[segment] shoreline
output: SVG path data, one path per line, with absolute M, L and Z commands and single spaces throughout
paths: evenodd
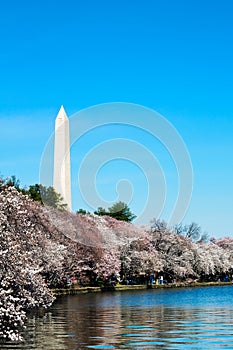
M 96 287 L 81 287 L 54 289 L 49 290 L 56 296 L 70 295 L 83 294 L 91 293 L 110 292 L 137 290 L 157 289 L 178 288 L 199 287 L 220 286 L 229 285 L 233 286 L 233 282 L 193 282 L 189 283 L 185 282 L 178 283 L 174 283 L 159 285 L 118 285 L 114 286 Z

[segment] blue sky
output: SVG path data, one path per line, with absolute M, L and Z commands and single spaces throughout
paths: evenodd
M 41 157 L 46 143 L 53 130 L 55 117 L 62 103 L 69 116 L 85 108 L 98 104 L 112 102 L 124 102 L 135 103 L 155 110 L 165 117 L 177 130 L 183 139 L 189 151 L 193 166 L 194 180 L 192 201 L 183 222 L 195 221 L 206 231 L 215 236 L 233 235 L 233 163 L 232 159 L 233 145 L 233 43 L 233 1 L 155 1 L 59 1 L 3 1 L 0 6 L 0 143 L 0 173 L 4 176 L 15 174 L 21 181 L 21 185 L 28 185 L 38 182 Z M 112 184 L 116 182 L 117 175 L 131 178 L 136 171 L 133 165 L 124 165 L 123 160 L 102 169 L 103 177 L 99 176 L 99 191 L 110 200 L 114 200 Z M 161 165 L 168 178 L 168 199 L 173 196 L 173 184 L 170 180 L 174 166 L 169 164 L 168 159 L 159 152 Z M 98 142 L 107 138 L 96 133 L 75 146 L 84 156 L 91 139 Z M 138 214 L 143 196 L 140 191 L 132 205 L 133 211 Z M 78 193 L 75 201 L 75 209 L 86 206 Z M 144 136 L 137 132 L 136 139 L 146 143 L 146 147 L 152 147 L 149 138 L 145 141 Z M 143 185 L 136 180 L 142 176 L 140 172 L 131 180 L 136 182 L 135 191 Z M 77 170 L 81 157 L 77 157 L 72 161 Z M 117 131 L 112 130 L 108 137 L 113 137 Z M 126 136 L 126 131 L 118 130 Z

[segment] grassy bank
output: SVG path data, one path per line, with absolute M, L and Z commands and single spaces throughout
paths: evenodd
M 194 287 L 201 287 L 216 286 L 233 285 L 232 282 L 193 282 L 189 283 L 185 282 L 181 282 L 177 283 L 173 283 L 160 285 L 153 284 L 155 285 L 148 285 L 148 286 L 144 284 L 142 285 L 121 285 L 101 287 L 78 287 L 62 289 L 52 289 L 52 293 L 53 292 L 55 296 L 66 295 L 71 295 L 91 293 L 101 292 L 114 291 L 124 291 L 135 290 L 158 289 L 171 288 Z

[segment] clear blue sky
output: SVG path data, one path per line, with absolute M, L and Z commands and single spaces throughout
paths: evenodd
M 135 103 L 154 109 L 170 121 L 178 131 L 186 144 L 192 160 L 194 175 L 194 184 L 192 201 L 184 221 L 188 223 L 192 221 L 199 223 L 204 231 L 216 236 L 233 235 L 233 66 L 233 4 L 232 0 L 220 1 L 188 1 L 182 0 L 152 1 L 74 1 L 24 1 L 1 1 L 0 13 L 0 171 L 3 176 L 15 174 L 21 181 L 21 185 L 29 185 L 38 182 L 40 161 L 44 147 L 53 129 L 55 117 L 62 103 L 65 107 L 68 115 L 95 104 L 118 101 Z M 135 203 L 132 208 L 136 214 L 139 204 Z M 76 203 L 76 209 L 84 206 L 80 198 L 80 203 Z M 107 174 L 113 174 L 115 182 L 116 168 Z M 119 163 L 120 172 L 125 167 Z

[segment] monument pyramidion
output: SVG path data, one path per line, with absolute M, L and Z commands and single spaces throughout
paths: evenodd
M 54 161 L 53 186 L 56 192 L 60 194 L 63 198 L 65 204 L 67 204 L 67 210 L 71 211 L 72 206 L 71 203 L 71 186 L 70 163 L 70 143 L 69 120 L 63 106 L 61 107 L 55 121 L 55 129 L 54 152 Z

